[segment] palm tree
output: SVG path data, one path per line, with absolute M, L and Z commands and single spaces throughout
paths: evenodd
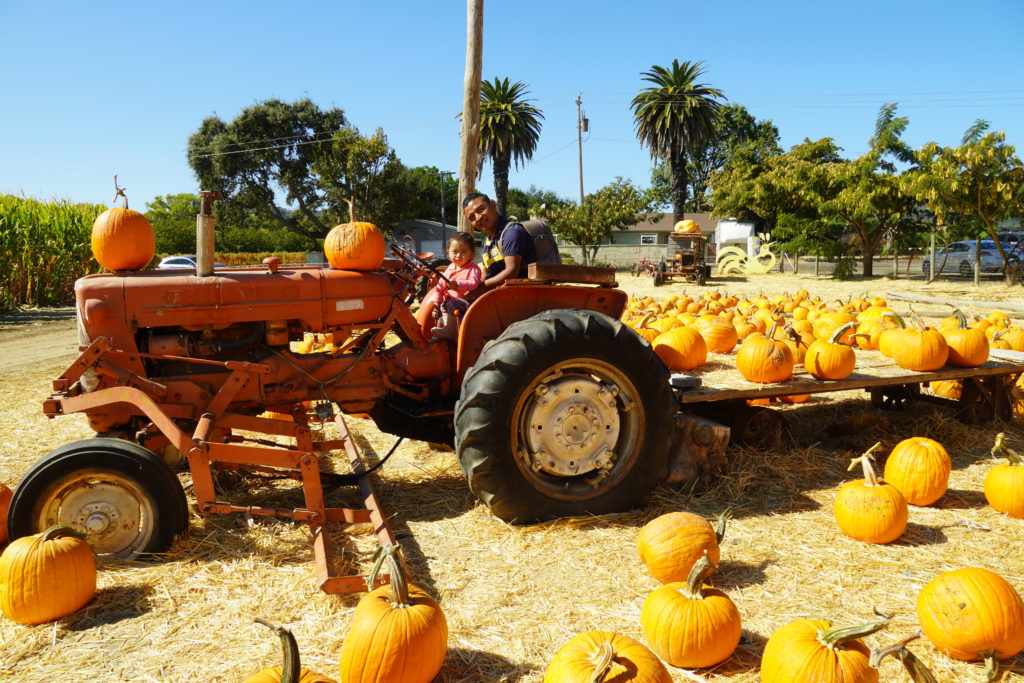
M 530 100 L 522 99 L 528 93 L 524 84 L 520 82 L 510 84 L 508 79 L 495 78 L 493 82 L 485 81 L 481 82 L 480 137 L 481 167 L 485 158 L 491 161 L 494 179 L 495 199 L 500 213 L 504 214 L 508 183 L 508 174 L 511 163 L 515 161 L 517 169 L 522 162 L 532 158 L 537 146 L 543 115 L 539 109 L 529 104 Z
M 670 174 L 670 191 L 676 221 L 682 220 L 687 194 L 686 155 L 701 148 L 714 134 L 714 122 L 721 104 L 717 99 L 726 99 L 721 91 L 696 81 L 704 73 L 703 62 L 681 62 L 674 60 L 671 67 L 652 66 L 650 71 L 641 74 L 643 80 L 655 84 L 640 91 L 634 98 L 631 104 L 635 119 L 636 133 L 642 145 L 649 147 L 653 159 L 668 159 Z

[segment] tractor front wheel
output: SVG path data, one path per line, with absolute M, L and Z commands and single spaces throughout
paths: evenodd
M 600 313 L 583 310 L 551 310 L 512 325 L 484 349 L 477 363 L 466 374 L 455 412 L 456 451 L 472 492 L 506 522 L 526 523 L 557 517 L 617 512 L 642 504 L 653 486 L 666 475 L 675 409 L 666 368 L 647 343 L 624 324 Z
M 80 531 L 97 554 L 129 558 L 168 549 L 175 536 L 187 528 L 188 510 L 182 486 L 170 468 L 151 451 L 135 443 L 111 438 L 92 438 L 69 443 L 44 456 L 29 469 L 13 493 L 8 514 L 8 531 L 12 539 L 40 532 L 53 525 L 62 524 Z

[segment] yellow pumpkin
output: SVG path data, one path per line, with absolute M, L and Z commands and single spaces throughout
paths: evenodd
M 672 677 L 659 659 L 644 645 L 629 637 L 612 632 L 593 631 L 576 635 L 553 658 L 544 675 L 543 683 L 569 683 L 601 681 L 628 683 L 671 683 Z
M 684 219 L 676 223 L 674 227 L 674 232 L 679 233 L 692 234 L 696 234 L 701 232 L 699 225 L 693 219 Z

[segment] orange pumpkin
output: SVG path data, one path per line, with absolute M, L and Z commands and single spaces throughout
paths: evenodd
M 651 342 L 655 352 L 670 371 L 686 371 L 703 365 L 707 358 L 707 344 L 698 332 L 690 327 L 678 327 L 662 333 Z
M 955 313 L 958 323 L 956 327 L 942 329 L 941 333 L 944 337 L 948 346 L 948 364 L 959 367 L 977 367 L 986 362 L 989 356 L 989 345 L 988 340 L 983 329 L 968 327 L 966 318 L 960 310 L 956 308 Z
M 385 254 L 385 242 L 382 232 L 372 223 L 355 220 L 353 200 L 345 200 L 349 202 L 350 222 L 333 227 L 325 239 L 324 246 L 325 255 L 332 268 L 338 269 L 364 271 L 379 269 L 383 262 Z
M 244 683 L 337 683 L 332 679 L 326 678 L 314 672 L 301 668 L 299 651 L 294 637 L 290 630 L 275 626 L 265 620 L 258 618 L 254 620 L 276 632 L 280 640 L 283 653 L 283 665 L 265 669 L 245 679 Z
M 779 399 L 781 402 L 789 404 L 799 404 L 807 402 L 810 398 L 810 394 L 793 394 L 795 395 L 780 396 Z
M 688 234 L 699 234 L 701 230 L 698 224 L 693 219 L 685 219 L 677 222 L 674 226 L 674 232 Z
M 886 460 L 883 476 L 884 480 L 899 489 L 908 503 L 913 505 L 924 506 L 932 504 L 945 494 L 951 469 L 951 462 L 947 451 L 938 441 L 925 437 L 913 437 L 903 440 L 895 446 Z
M 713 322 L 696 325 L 697 330 L 704 339 L 707 346 L 708 351 L 714 353 L 729 353 L 734 349 L 738 341 L 738 334 L 735 327 L 729 323 L 719 320 Z
M 811 681 L 818 683 L 877 683 L 879 679 L 878 670 L 869 665 L 870 651 L 860 639 L 882 628 L 885 622 L 852 627 L 835 627 L 827 620 L 798 619 L 775 631 L 766 643 L 762 657 L 760 675 L 762 683 L 789 683 Z
M 638 533 L 637 546 L 640 559 L 655 579 L 662 583 L 685 581 L 697 560 L 706 555 L 714 565 L 718 563 L 720 550 L 719 545 L 725 532 L 726 516 L 720 516 L 717 531 L 704 517 L 684 511 L 673 511 L 659 516 L 645 524 Z
M 0 610 L 8 618 L 20 624 L 32 625 L 55 620 L 76 612 L 92 600 L 96 592 L 96 565 L 93 551 L 80 534 L 65 526 L 54 526 L 37 535 L 21 537 L 11 542 L 0 556 Z
M 984 494 L 989 504 L 998 511 L 1016 518 L 1024 518 L 1024 459 L 1013 450 L 1005 446 L 1003 433 L 998 433 L 992 451 L 993 456 L 1007 458 L 1008 462 L 994 465 L 986 475 L 983 487 Z
M 894 486 L 878 479 L 871 464 L 871 453 L 882 445 L 877 442 L 868 452 L 852 461 L 850 469 L 861 463 L 865 478 L 844 483 L 837 492 L 834 502 L 834 515 L 838 525 L 845 534 L 857 540 L 879 544 L 889 543 L 900 537 L 907 526 L 908 518 L 907 504 L 901 492 Z
M 851 321 L 837 327 L 828 339 L 819 339 L 811 344 L 807 349 L 804 358 L 804 365 L 807 372 L 817 379 L 824 380 L 839 380 L 844 379 L 852 373 L 856 363 L 855 353 L 852 347 L 839 341 L 847 331 L 851 330 L 857 326 L 856 322 Z
M 791 377 L 794 363 L 793 354 L 785 342 L 771 338 L 775 330 L 774 324 L 768 335 L 754 333 L 746 337 L 736 357 L 737 370 L 750 382 L 767 383 L 781 382 Z
M 641 610 L 641 626 L 645 639 L 655 653 L 674 667 L 698 668 L 713 666 L 727 659 L 738 645 L 741 634 L 741 618 L 735 605 L 726 594 L 702 583 L 713 568 L 706 556 L 700 558 L 691 570 L 685 583 L 679 582 L 663 585 L 649 594 Z
M 155 253 L 155 233 L 151 224 L 143 214 L 129 209 L 125 197 L 124 207 L 114 207 L 103 212 L 94 221 L 91 232 L 91 245 L 93 254 L 99 264 L 109 271 L 129 271 L 142 269 L 152 261 Z
M 612 632 L 593 631 L 576 635 L 559 651 L 549 664 L 543 679 L 544 683 L 569 683 L 601 681 L 628 683 L 671 683 L 672 677 L 659 659 L 644 645 L 629 637 Z
M 890 349 L 893 361 L 901 368 L 921 372 L 939 369 L 946 363 L 949 353 L 948 343 L 942 333 L 930 327 L 907 327 L 894 335 Z

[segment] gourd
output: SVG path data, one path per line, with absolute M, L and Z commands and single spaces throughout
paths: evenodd
M 646 646 L 631 638 L 614 632 L 594 631 L 580 634 L 571 639 L 556 655 L 549 664 L 543 679 L 544 683 L 672 683 L 671 675 L 662 663 Z
M 925 437 L 911 437 L 900 442 L 893 448 L 886 461 L 883 473 L 884 480 L 899 489 L 908 504 L 920 506 L 930 505 L 942 497 L 946 492 L 951 468 L 951 462 L 947 451 L 938 441 Z
M 707 344 L 697 331 L 689 327 L 678 327 L 662 333 L 653 340 L 652 345 L 656 354 L 670 371 L 685 371 L 698 367 L 706 362 L 707 356 Z
M 958 309 L 953 309 L 958 323 L 956 327 L 940 330 L 948 345 L 948 364 L 959 367 L 978 367 L 987 361 L 989 356 L 989 342 L 983 329 L 968 327 L 965 315 Z
M 737 368 L 744 378 L 751 382 L 764 383 L 781 382 L 791 377 L 794 363 L 792 352 L 784 341 L 773 339 L 775 331 L 774 323 L 766 335 L 755 333 L 746 337 L 736 357 Z
M 0 556 L 0 611 L 8 618 L 20 624 L 32 625 L 55 620 L 74 613 L 92 600 L 96 592 L 96 565 L 93 551 L 81 535 L 69 527 L 56 525 L 37 535 L 21 537 L 11 542 Z
M 0 482 L 0 544 L 7 543 L 7 520 L 9 505 L 12 495 L 12 490 Z
M 1024 518 L 1024 458 L 1004 444 L 1004 433 L 998 433 L 992 451 L 992 455 L 1006 457 L 1009 462 L 994 465 L 986 475 L 983 487 L 985 498 L 994 509 L 1015 518 Z
M 685 583 L 676 582 L 660 586 L 649 594 L 641 610 L 641 627 L 647 642 L 657 655 L 673 666 L 691 668 L 709 667 L 724 661 L 732 654 L 739 642 L 741 634 L 741 620 L 737 608 L 726 593 L 703 584 L 704 578 L 713 570 L 712 564 L 705 555 L 694 564 Z
M 857 322 L 848 322 L 837 327 L 828 339 L 820 339 L 814 342 L 807 348 L 804 358 L 804 365 L 807 372 L 817 379 L 824 380 L 839 380 L 844 379 L 852 373 L 856 363 L 855 353 L 852 347 L 839 341 L 847 331 L 856 327 Z
M 638 552 L 641 560 L 653 577 L 663 584 L 683 581 L 687 579 L 694 564 L 706 554 L 713 566 L 718 564 L 720 553 L 720 544 L 724 535 L 728 517 L 728 510 L 718 517 L 717 530 L 705 517 L 684 511 L 674 511 L 659 516 L 645 524 L 638 533 L 637 542 Z
M 379 549 L 368 583 L 371 587 L 385 558 L 390 562 L 390 585 L 380 586 L 363 597 L 356 606 L 347 636 L 341 648 L 340 677 L 344 683 L 430 683 L 441 670 L 447 648 L 448 627 L 445 616 L 435 601 L 426 593 L 408 582 L 395 545 Z
M 337 269 L 364 271 L 379 269 L 383 262 L 385 254 L 385 241 L 381 232 L 374 224 L 355 220 L 354 199 L 345 199 L 349 206 L 349 222 L 337 225 L 331 229 L 324 241 L 324 253 L 331 267 Z
M 916 604 L 919 623 L 924 634 L 933 645 L 953 658 L 968 661 L 986 660 L 990 671 L 995 669 L 997 660 L 1012 657 L 1024 648 L 1024 600 L 1004 578 L 987 569 L 969 567 L 958 569 L 941 574 L 924 586 L 918 594 Z
M 283 653 L 283 665 L 265 669 L 245 679 L 244 683 L 336 683 L 333 679 L 327 678 L 314 672 L 301 668 L 299 651 L 294 637 L 291 631 L 274 625 L 260 618 L 256 618 L 255 621 L 271 629 L 279 636 Z
M 907 526 L 908 518 L 907 504 L 901 492 L 894 486 L 878 479 L 871 464 L 871 454 L 882 445 L 877 443 L 865 453 L 852 461 L 849 469 L 853 469 L 858 463 L 862 465 L 864 478 L 844 483 L 837 492 L 834 502 L 834 515 L 838 525 L 845 534 L 857 540 L 880 544 L 888 543 L 900 537 Z
M 869 664 L 870 651 L 859 639 L 881 629 L 887 621 L 850 627 L 834 627 L 828 620 L 799 619 L 780 628 L 767 640 L 761 662 L 761 683 L 793 683 L 797 682 L 832 683 L 877 683 L 879 679 L 878 671 Z
M 115 175 L 115 202 L 119 196 L 125 201 L 123 207 L 113 207 L 101 213 L 94 221 L 91 232 L 91 245 L 93 254 L 99 264 L 109 271 L 131 271 L 143 268 L 151 262 L 155 253 L 155 233 L 151 224 L 143 214 L 128 208 L 128 202 L 123 188 L 117 187 L 117 178 Z

